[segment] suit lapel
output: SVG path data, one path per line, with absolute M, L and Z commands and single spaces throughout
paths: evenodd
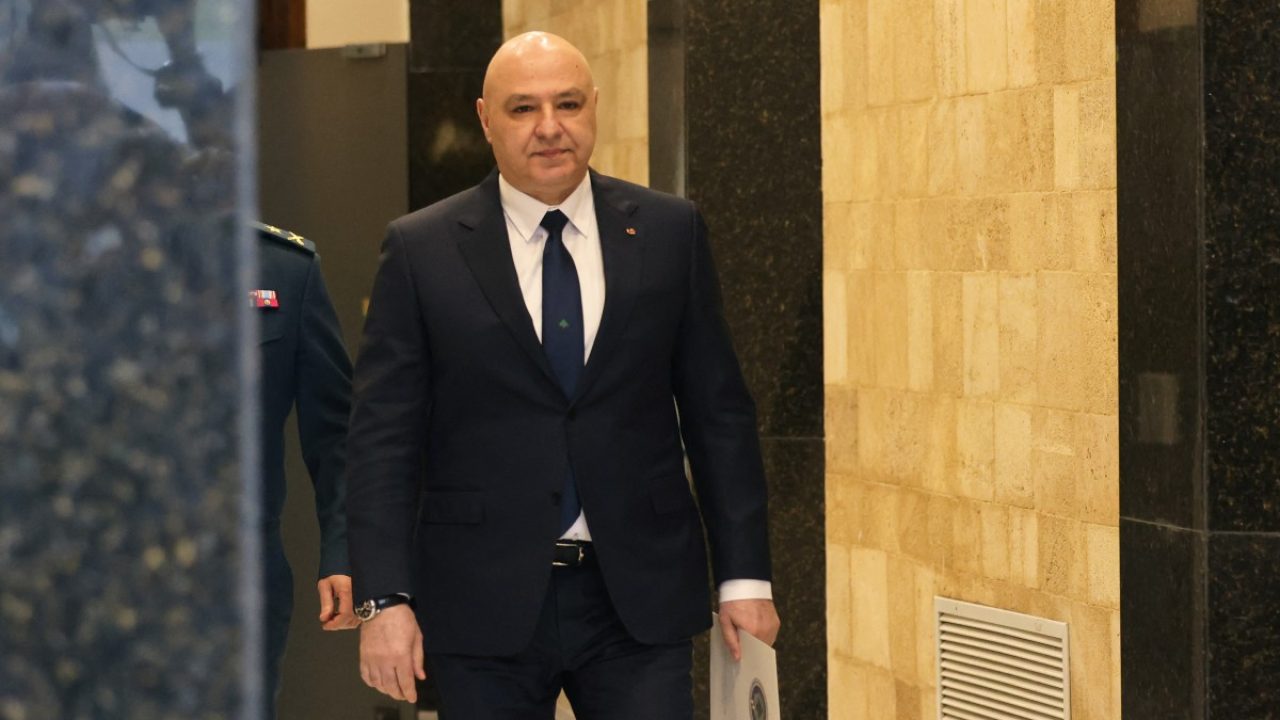
M 521 292 L 511 253 L 506 224 L 498 192 L 497 172 L 495 170 L 476 190 L 473 201 L 459 216 L 459 223 L 464 228 L 458 244 L 463 257 L 490 305 L 512 334 L 517 343 L 534 364 L 555 384 L 555 378 L 542 346 L 538 339 Z
M 604 267 L 606 298 L 601 321 L 591 353 L 574 395 L 574 401 L 584 396 L 618 345 L 636 301 L 643 269 L 644 231 L 632 217 L 638 208 L 636 203 L 623 195 L 610 178 L 591 172 L 593 194 Z

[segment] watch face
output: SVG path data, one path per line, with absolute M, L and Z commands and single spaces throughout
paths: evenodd
M 358 619 L 362 621 L 369 621 L 376 613 L 376 605 L 373 599 L 365 601 L 355 608 L 355 613 Z

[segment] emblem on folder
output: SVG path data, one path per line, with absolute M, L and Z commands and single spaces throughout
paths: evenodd
M 754 679 L 750 687 L 748 707 L 750 711 L 750 720 L 768 720 L 769 717 L 767 703 L 762 683 L 758 679 Z

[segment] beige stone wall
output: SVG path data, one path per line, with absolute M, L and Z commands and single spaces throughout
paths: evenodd
M 830 697 L 832 718 L 921 720 L 936 717 L 934 595 L 942 595 L 1070 622 L 1074 720 L 1119 719 L 1119 637 L 1114 0 L 821 0 L 825 241 L 824 276 Z
M 583 51 L 591 65 L 596 83 L 600 91 L 599 130 L 592 165 L 598 171 L 644 185 L 648 184 L 649 168 L 648 128 L 647 5 L 646 0 L 503 0 L 504 31 L 507 37 L 531 30 L 542 30 L 563 36 Z
M 406 43 L 409 39 L 409 0 L 311 0 L 307 3 L 306 18 L 307 46 L 311 48 L 327 48 L 359 43 Z

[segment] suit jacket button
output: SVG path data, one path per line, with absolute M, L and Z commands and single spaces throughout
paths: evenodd
M 567 418 L 572 421 L 576 415 L 576 409 L 570 408 L 567 413 Z
M 557 491 L 553 491 L 551 494 L 552 505 L 558 507 L 561 501 L 561 492 Z

